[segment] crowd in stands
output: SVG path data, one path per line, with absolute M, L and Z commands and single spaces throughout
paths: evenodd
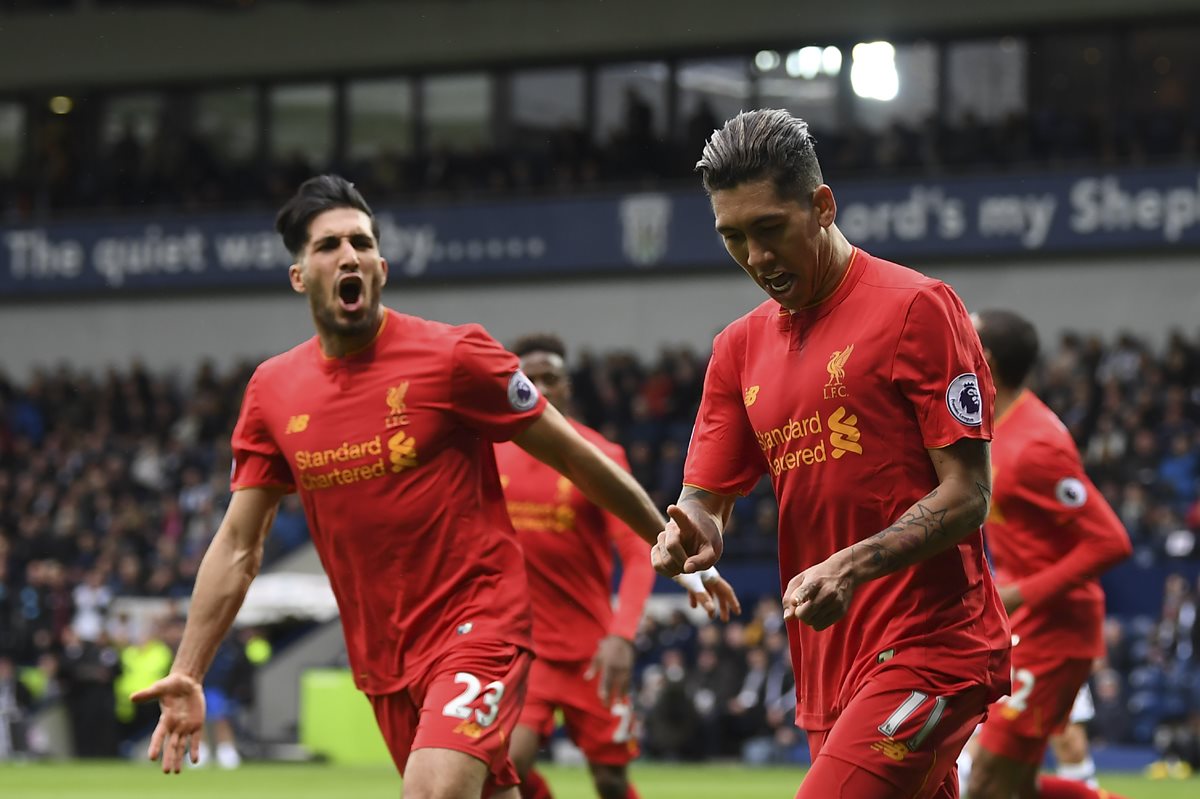
M 424 153 L 402 153 L 386 146 L 372 159 L 318 163 L 298 152 L 234 160 L 202 132 L 163 125 L 151 140 L 138 139 L 130 125 L 112 144 L 95 153 L 84 146 L 86 139 L 53 122 L 34 129 L 30 158 L 9 175 L 0 174 L 0 205 L 11 223 L 86 210 L 149 212 L 279 206 L 305 177 L 331 170 L 348 176 L 379 204 L 489 196 L 661 187 L 666 180 L 693 183 L 692 170 L 703 142 L 723 121 L 703 102 L 675 135 L 664 136 L 655 129 L 655 116 L 663 114 L 630 91 L 622 128 L 603 141 L 578 128 L 516 130 L 509 145 L 463 150 L 435 147 Z M 932 117 L 918 126 L 897 122 L 879 132 L 854 126 L 833 130 L 814 129 L 825 172 L 839 180 L 918 175 L 927 177 L 968 172 L 983 174 L 1013 169 L 1104 168 L 1162 163 L 1195 163 L 1200 157 L 1200 119 L 1192 111 L 1160 109 L 1138 115 L 1082 114 L 1051 107 L 988 122 L 968 114 L 952 121 Z
M 122 596 L 188 597 L 203 553 L 228 502 L 229 437 L 250 367 L 247 363 L 224 372 L 206 363 L 193 374 L 155 374 L 136 364 L 99 375 L 63 368 L 36 373 L 22 382 L 0 378 L 0 719 L 7 707 L 57 693 L 80 709 L 111 701 L 127 650 L 155 641 L 171 644 L 179 635 L 167 619 L 160 630 L 133 630 L 110 608 Z M 1088 470 L 1127 526 L 1138 563 L 1182 572 L 1165 583 L 1161 616 L 1130 618 L 1110 606 L 1109 655 L 1095 674 L 1095 737 L 1108 741 L 1153 742 L 1185 759 L 1195 759 L 1200 738 L 1200 581 L 1193 580 L 1200 564 L 1200 343 L 1174 331 L 1159 350 L 1127 334 L 1110 341 L 1070 334 L 1047 350 L 1035 387 L 1062 418 L 1080 445 Z M 784 758 L 800 744 L 788 721 L 791 696 L 784 635 L 779 632 L 777 599 L 773 596 L 744 596 L 749 615 L 736 623 L 695 627 L 682 616 L 665 622 L 647 621 L 638 640 L 647 752 L 678 759 L 739 754 L 762 762 Z M 675 347 L 648 363 L 629 353 L 578 353 L 573 372 L 576 415 L 626 447 L 633 472 L 661 507 L 674 500 L 681 482 L 682 463 L 703 381 L 704 358 L 692 350 Z M 766 480 L 734 509 L 725 559 L 770 562 L 775 555 L 776 507 Z M 304 517 L 294 496 L 285 501 L 268 542 L 267 561 L 308 541 Z M 13 673 L 22 674 L 22 692 L 4 690 Z

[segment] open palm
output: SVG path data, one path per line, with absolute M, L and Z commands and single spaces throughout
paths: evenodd
M 190 755 L 193 764 L 198 762 L 205 715 L 205 703 L 202 686 L 198 681 L 184 674 L 174 673 L 131 695 L 131 700 L 138 703 L 157 699 L 160 705 L 160 718 L 152 736 L 148 752 L 149 759 L 156 760 L 162 755 L 163 773 L 179 773 L 186 753 Z

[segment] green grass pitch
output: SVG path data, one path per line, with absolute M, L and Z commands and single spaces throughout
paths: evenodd
M 153 764 L 113 763 L 91 764 L 70 762 L 46 764 L 0 765 L 0 797 L 7 799 L 141 799 L 145 797 L 172 799 L 324 799 L 349 796 L 358 799 L 397 799 L 401 782 L 391 769 L 379 767 L 251 764 L 231 773 L 212 769 L 186 770 L 180 775 L 162 775 Z M 793 797 L 803 773 L 800 769 L 771 768 L 753 769 L 729 765 L 686 765 L 634 764 L 631 774 L 643 799 L 777 799 Z M 1103 786 L 1135 799 L 1193 799 L 1200 794 L 1200 779 L 1154 782 L 1133 774 L 1102 774 Z M 557 799 L 591 799 L 595 796 L 584 769 L 543 766 Z

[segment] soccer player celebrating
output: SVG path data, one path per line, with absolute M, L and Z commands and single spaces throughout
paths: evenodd
M 1009 690 L 1010 633 L 984 557 L 981 529 L 992 495 L 989 459 L 993 390 L 979 340 L 960 300 L 947 285 L 853 247 L 835 225 L 836 201 L 822 177 L 807 123 L 779 109 L 740 113 L 712 135 L 697 166 L 711 200 L 717 230 L 734 260 L 770 298 L 716 336 L 678 502 L 652 554 L 656 568 L 667 575 L 707 568 L 722 554 L 722 531 L 737 495 L 747 493 L 766 472 L 779 502 L 779 555 L 784 609 L 797 683 L 796 723 L 807 731 L 813 762 L 798 797 L 956 797 L 955 757 L 989 705 Z
M 510 437 L 651 540 L 665 521 L 637 482 L 573 429 L 519 370 L 518 361 L 477 325 L 451 326 L 398 313 L 380 305 L 389 269 L 378 249 L 378 226 L 366 202 L 349 182 L 332 175 L 306 181 L 280 211 L 275 224 L 295 262 L 288 270 L 292 289 L 308 298 L 317 336 L 260 365 L 247 386 L 233 437 L 232 500 L 198 572 L 183 640 L 169 675 L 133 697 L 137 701 L 158 699 L 162 712 L 148 751 L 169 772 L 178 772 L 187 750 L 195 762 L 204 716 L 202 680 L 260 565 L 263 543 L 282 495 L 293 490 L 300 493 L 313 540 L 337 597 L 355 683 L 370 699 L 387 746 L 412 796 L 467 799 L 499 793 L 516 798 L 516 775 L 507 756 L 508 741 L 522 704 L 531 657 L 530 612 L 523 560 L 508 517 L 491 446 Z
M 975 322 L 996 386 L 996 431 L 991 455 L 995 481 L 993 504 L 987 524 L 987 539 L 1003 604 L 1010 615 L 1013 638 L 1013 691 L 995 706 L 980 732 L 968 785 L 971 799 L 1096 797 L 1101 794 L 1082 783 L 1049 776 L 1036 778 L 1050 735 L 1063 730 L 1080 689 L 1089 676 L 1094 659 L 1103 654 L 1104 595 L 1097 576 L 1130 555 L 1132 548 L 1120 520 L 1087 476 L 1069 432 L 1051 410 L 1023 385 L 1037 360 L 1038 340 L 1033 325 L 1013 312 L 990 309 L 976 314 Z
M 496 445 L 497 463 L 511 518 L 525 556 L 533 614 L 534 661 L 530 672 L 528 692 L 509 749 L 520 778 L 522 799 L 550 799 L 549 787 L 532 766 L 541 741 L 553 731 L 556 711 L 562 711 L 569 736 L 585 753 L 597 792 L 602 799 L 635 799 L 638 795 L 628 781 L 627 764 L 638 755 L 632 706 L 627 696 L 634 658 L 633 639 L 655 577 L 644 542 L 618 518 L 592 503 L 566 479 L 510 441 Z M 565 366 L 565 346 L 556 335 L 531 335 L 518 340 L 511 349 L 520 359 L 521 370 L 554 407 L 568 414 L 572 387 Z M 690 597 L 724 618 L 740 609 L 731 587 L 714 573 L 705 576 L 709 594 L 700 589 Z M 623 449 L 571 418 L 570 425 L 625 469 L 629 467 Z M 615 614 L 610 600 L 614 545 L 623 565 Z M 697 575 L 680 575 L 696 581 Z

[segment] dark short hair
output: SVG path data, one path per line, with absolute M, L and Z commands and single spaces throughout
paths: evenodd
M 557 355 L 565 360 L 566 356 L 566 348 L 560 337 L 551 333 L 533 333 L 521 337 L 513 343 L 511 350 L 518 358 L 522 358 L 526 355 L 533 352 L 545 352 Z
M 275 228 L 280 234 L 289 253 L 297 257 L 303 250 L 309 239 L 309 225 L 315 217 L 326 211 L 337 208 L 351 208 L 361 211 L 371 218 L 372 232 L 377 242 L 379 238 L 378 224 L 368 204 L 353 184 L 341 176 L 329 174 L 311 178 L 305 181 L 279 211 L 275 221 Z
M 774 108 L 742 112 L 727 121 L 721 129 L 714 131 L 694 169 L 700 173 L 705 189 L 709 194 L 763 178 L 771 179 L 781 197 L 799 199 L 809 194 L 825 181 L 815 151 L 815 141 L 806 122 L 785 110 Z
M 1009 388 L 1016 388 L 1023 385 L 1037 361 L 1039 348 L 1037 332 L 1031 323 L 1012 311 L 993 309 L 978 312 L 980 340 L 985 349 L 991 352 L 994 377 L 997 383 Z

